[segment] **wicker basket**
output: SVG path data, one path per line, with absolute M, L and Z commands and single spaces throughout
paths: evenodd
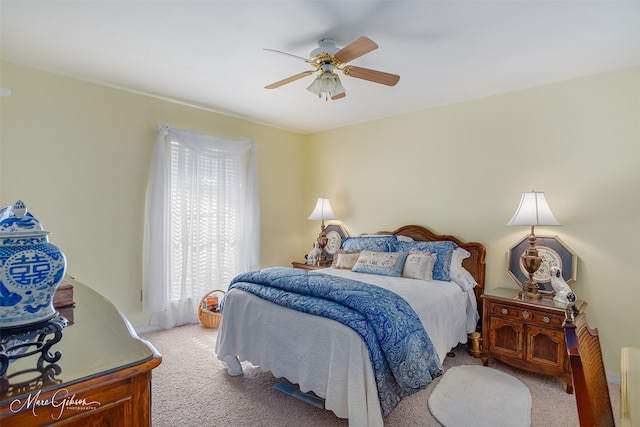
M 205 301 L 213 294 L 220 293 L 224 295 L 226 291 L 220 290 L 212 290 L 203 296 L 198 307 L 198 314 L 199 320 L 202 325 L 207 328 L 217 328 L 221 321 L 222 317 L 222 313 L 219 311 L 213 311 L 207 308 Z

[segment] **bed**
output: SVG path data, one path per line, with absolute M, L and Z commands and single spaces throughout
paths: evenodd
M 485 247 L 479 243 L 462 241 L 450 235 L 438 235 L 421 226 L 408 225 L 393 231 L 344 239 L 342 250 L 335 254 L 332 268 L 311 271 L 289 268 L 270 268 L 237 276 L 223 300 L 223 316 L 217 336 L 216 353 L 231 375 L 243 374 L 241 361 L 247 362 L 299 386 L 302 392 L 313 392 L 325 401 L 324 406 L 341 418 L 349 418 L 349 426 L 382 426 L 384 418 L 403 397 L 425 387 L 442 372 L 442 362 L 448 352 L 460 342 L 466 342 L 468 333 L 475 331 L 482 306 L 480 299 L 484 289 L 485 269 Z M 368 321 L 360 321 L 357 313 L 345 321 L 333 306 L 348 305 L 347 311 L 352 314 L 352 302 L 355 297 L 364 299 L 362 314 Z M 307 304 L 306 296 L 293 296 L 294 288 L 311 289 L 313 303 Z M 401 359 L 397 367 L 394 361 L 381 362 L 376 358 L 378 353 Z M 317 308 L 316 298 L 331 300 L 326 308 Z M 372 345 L 368 330 L 373 330 L 380 343 Z M 399 384 L 388 384 L 396 379 Z M 327 289 L 320 287 L 325 281 Z

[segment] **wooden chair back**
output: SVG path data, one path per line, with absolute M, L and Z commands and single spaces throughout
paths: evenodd
M 614 417 L 598 333 L 597 329 L 592 329 L 588 326 L 585 313 L 580 313 L 574 317 L 574 313 L 568 312 L 564 325 L 566 345 L 571 368 L 575 395 L 580 423 L 580 427 L 615 427 Z

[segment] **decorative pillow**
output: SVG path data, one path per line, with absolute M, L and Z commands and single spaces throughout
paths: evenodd
M 394 235 L 370 235 L 364 236 L 347 237 L 342 240 L 342 249 L 346 251 L 361 250 L 367 250 L 379 252 L 390 252 L 391 244 L 397 241 L 396 236 Z
M 351 271 L 396 277 L 400 276 L 407 256 L 407 252 L 379 252 L 368 250 L 362 250 L 356 263 Z
M 405 261 L 402 273 L 403 277 L 429 281 L 432 280 L 432 270 L 436 260 L 437 255 L 431 253 L 417 252 L 409 252 Z
M 392 251 L 413 252 L 424 252 L 436 254 L 436 260 L 432 272 L 432 276 L 433 280 L 437 280 L 450 281 L 450 268 L 453 252 L 458 246 L 455 242 L 447 241 L 434 241 L 424 242 L 420 241 L 408 242 L 400 242 L 396 241 L 391 245 Z
M 359 256 L 360 252 L 359 250 L 355 251 L 350 251 L 338 250 L 333 257 L 333 261 L 331 267 L 339 269 L 347 269 L 351 270 L 357 261 Z

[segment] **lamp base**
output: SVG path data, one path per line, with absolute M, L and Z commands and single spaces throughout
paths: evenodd
M 542 263 L 542 259 L 538 254 L 535 244 L 536 238 L 533 232 L 533 226 L 529 239 L 529 246 L 522 256 L 521 261 L 525 269 L 528 273 L 529 278 L 523 285 L 523 290 L 520 294 L 522 299 L 532 301 L 537 301 L 541 299 L 541 296 L 538 292 L 538 284 L 534 279 L 534 275 Z
M 325 248 L 328 243 L 328 239 L 325 232 L 325 227 L 324 220 L 322 220 L 320 233 L 317 239 L 317 243 L 320 253 L 316 262 L 317 265 L 322 266 L 327 265 L 328 261 L 326 255 Z
M 523 290 L 519 293 L 520 299 L 527 301 L 539 301 L 542 299 L 542 295 L 538 291 L 538 287 L 537 283 L 533 282 L 525 282 L 523 285 Z

